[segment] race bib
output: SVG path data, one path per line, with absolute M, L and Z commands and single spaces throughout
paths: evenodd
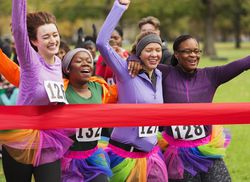
M 46 90 L 48 97 L 50 101 L 51 102 L 55 102 L 68 104 L 67 100 L 66 99 L 63 83 L 59 82 L 51 81 L 44 81 L 45 90 Z
M 205 128 L 204 130 L 204 125 L 193 125 L 187 126 L 180 125 L 176 126 L 171 126 L 172 131 L 174 139 L 191 140 L 195 140 L 206 137 Z
M 139 137 L 147 137 L 156 136 L 158 132 L 158 126 L 141 126 L 143 127 L 139 127 Z
M 101 134 L 102 128 L 78 128 L 76 131 L 76 137 L 77 141 L 82 142 L 87 142 L 99 140 L 101 139 Z

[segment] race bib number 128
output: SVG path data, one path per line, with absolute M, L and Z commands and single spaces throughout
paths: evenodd
M 205 130 L 203 125 L 193 125 L 187 126 L 180 125 L 176 126 L 171 126 L 172 130 L 173 136 L 175 139 L 190 140 L 194 140 L 206 137 Z

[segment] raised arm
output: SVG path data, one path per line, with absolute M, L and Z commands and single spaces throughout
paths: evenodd
M 250 56 L 244 58 L 230 63 L 225 65 L 221 66 L 214 67 L 214 71 L 213 75 L 217 78 L 213 79 L 216 80 L 218 87 L 221 83 L 222 84 L 228 81 L 229 81 L 237 76 L 243 72 L 249 69 L 250 69 Z
M 20 70 L 18 65 L 7 57 L 2 51 L 0 48 L 0 74 L 2 74 L 5 78 L 7 80 L 16 87 L 19 87 L 20 75 Z
M 36 54 L 35 50 L 32 48 L 29 40 L 27 28 L 27 21 L 26 23 L 27 17 L 27 12 L 26 8 L 27 4 L 26 0 L 12 0 L 12 30 L 14 38 L 16 48 L 17 56 L 18 54 L 18 59 L 21 69 L 26 68 L 28 69 L 31 65 L 32 67 L 32 63 L 37 63 L 37 62 L 34 58 Z
M 126 61 L 122 59 L 110 45 L 109 42 L 111 35 L 123 14 L 126 9 L 128 8 L 130 0 L 116 0 L 100 31 L 97 38 L 97 46 L 107 65 L 109 65 L 112 69 L 112 70 L 115 74 L 117 79 L 121 79 L 127 76 L 128 78 L 128 74 L 127 65 Z

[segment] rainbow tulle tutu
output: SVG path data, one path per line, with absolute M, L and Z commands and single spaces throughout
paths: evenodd
M 188 172 L 194 176 L 199 172 L 207 172 L 210 167 L 211 167 L 213 163 L 213 159 L 224 158 L 226 149 L 230 142 L 231 138 L 230 133 L 225 129 L 221 126 L 215 124 L 212 128 L 212 132 L 210 136 L 197 140 L 192 141 L 180 140 L 174 139 L 163 131 L 162 136 L 158 136 L 159 145 L 164 152 L 164 158 L 168 171 L 169 179 L 183 179 L 184 170 Z
M 107 151 L 110 158 L 111 163 L 111 168 L 113 172 L 113 175 L 110 180 L 112 182 L 122 181 L 127 182 L 139 181 L 156 182 L 154 181 L 161 182 L 166 182 L 168 181 L 168 177 L 166 167 L 163 160 L 159 147 L 155 147 L 150 153 L 136 152 L 128 152 L 115 146 L 109 145 L 106 150 Z
M 11 156 L 17 161 L 24 164 L 32 164 L 33 166 L 37 166 L 55 161 L 62 158 L 65 153 L 73 143 L 73 142 L 68 136 L 72 135 L 75 131 L 75 129 L 67 129 L 41 130 L 26 129 L 22 130 L 0 130 L 0 142 L 6 149 Z

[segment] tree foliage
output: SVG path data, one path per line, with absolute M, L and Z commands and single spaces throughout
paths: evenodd
M 129 31 L 136 30 L 137 22 L 140 18 L 151 15 L 159 18 L 161 22 L 161 30 L 163 38 L 172 39 L 181 34 L 188 33 L 200 38 L 202 40 L 208 39 L 212 34 L 215 40 L 227 41 L 228 40 L 237 40 L 239 45 L 242 35 L 246 37 L 250 35 L 250 16 L 248 16 L 250 11 L 250 0 L 222 0 L 218 1 L 214 0 L 138 0 L 132 0 L 129 9 L 124 15 L 121 21 L 121 25 Z M 74 33 L 78 26 L 85 25 L 84 29 L 90 29 L 93 22 L 98 24 L 100 26 L 113 4 L 113 0 L 28 0 L 28 11 L 35 11 L 40 10 L 49 11 L 55 14 L 58 20 L 62 35 L 69 36 Z M 10 17 L 11 13 L 11 0 L 0 0 L 0 20 Z M 0 21 L 0 35 L 5 31 L 6 21 Z M 212 17 L 207 14 L 208 6 L 208 2 L 212 2 L 211 7 Z M 213 23 L 206 23 L 209 17 L 212 18 Z M 206 30 L 210 28 L 211 29 L 208 35 Z M 211 47 L 213 43 L 208 43 L 208 47 Z M 136 27 L 133 30 L 132 27 Z

